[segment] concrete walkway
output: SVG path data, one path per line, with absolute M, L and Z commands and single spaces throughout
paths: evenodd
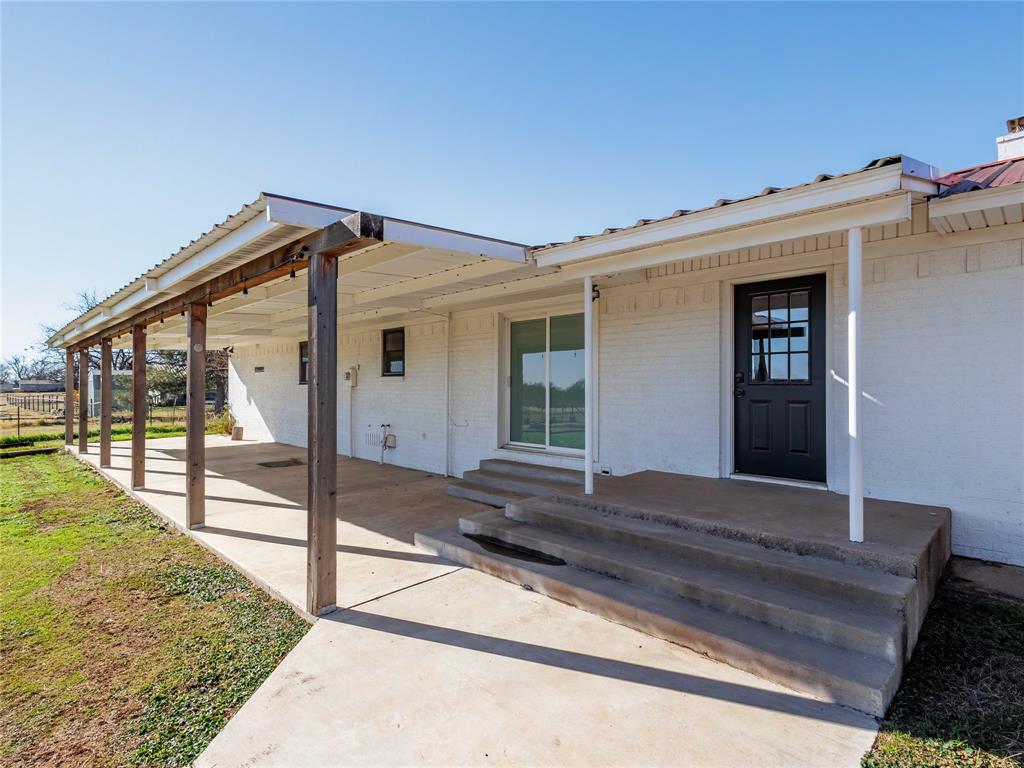
M 477 505 L 447 497 L 442 477 L 357 460 L 339 459 L 339 603 L 348 606 L 317 623 L 195 763 L 199 766 L 567 765 L 856 766 L 875 736 L 875 720 L 858 712 L 808 698 L 683 649 L 496 579 L 439 560 L 413 547 L 411 533 L 453 521 Z M 304 603 L 305 451 L 277 444 L 233 443 L 213 436 L 208 443 L 208 528 L 190 533 L 294 605 Z M 136 495 L 171 520 L 184 521 L 182 438 L 149 441 L 147 488 Z M 114 444 L 114 467 L 103 472 L 123 485 L 128 479 L 128 444 Z M 301 459 L 301 466 L 266 468 L 258 462 Z M 96 453 L 81 457 L 95 464 Z

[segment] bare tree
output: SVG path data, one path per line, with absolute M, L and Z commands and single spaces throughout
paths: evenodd
M 24 379 L 29 377 L 29 371 L 32 363 L 22 355 L 15 354 L 8 357 L 5 362 L 15 380 Z
M 38 351 L 40 360 L 45 361 L 44 367 L 50 374 L 44 378 L 63 382 L 65 366 L 65 351 L 48 347 L 46 342 L 59 328 L 42 323 L 41 328 L 42 340 L 34 346 Z M 79 316 L 98 306 L 100 302 L 95 290 L 80 290 L 73 301 L 64 303 L 63 307 Z M 113 370 L 131 370 L 131 349 L 113 349 L 112 366 Z M 96 347 L 89 350 L 89 367 L 99 369 L 101 362 L 100 348 Z

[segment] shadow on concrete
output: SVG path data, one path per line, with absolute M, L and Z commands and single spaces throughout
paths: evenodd
M 337 552 L 351 554 L 432 564 L 451 565 L 450 561 L 425 553 L 415 553 L 339 544 L 335 547 Z M 214 526 L 206 526 L 201 529 L 202 532 L 276 544 L 305 548 L 307 542 L 303 539 L 251 532 Z
M 487 509 L 482 505 L 447 496 L 444 478 L 433 473 L 339 455 L 337 459 L 336 517 L 345 522 L 408 544 L 415 544 L 414 537 L 418 531 L 455 526 L 460 517 Z M 253 501 L 242 491 L 234 498 L 207 495 L 208 499 L 284 509 L 305 510 L 307 501 L 307 452 L 305 448 L 275 443 L 242 442 L 223 445 L 206 445 L 206 466 L 208 477 L 213 473 L 244 486 L 268 492 L 293 504 Z M 261 462 L 281 460 L 298 457 L 302 465 L 270 468 L 260 466 Z M 184 448 L 161 449 L 170 460 L 184 461 Z M 183 492 L 146 488 L 155 493 L 183 496 Z
M 305 505 L 299 505 L 265 501 L 261 501 L 243 497 L 236 497 L 216 496 L 208 494 L 204 497 L 208 500 L 234 503 L 245 506 L 256 506 L 305 511 Z M 171 496 L 186 497 L 185 491 L 175 491 L 156 488 L 146 486 L 140 490 L 150 493 Z
M 845 707 L 815 701 L 795 694 L 769 690 L 586 654 L 369 613 L 353 609 L 339 609 L 321 619 L 384 633 L 486 653 L 598 676 L 769 710 L 786 714 L 863 728 L 873 727 L 873 718 Z

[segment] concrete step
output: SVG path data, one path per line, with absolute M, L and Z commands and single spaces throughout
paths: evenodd
M 621 544 L 676 557 L 686 562 L 727 570 L 737 575 L 751 575 L 769 583 L 794 586 L 861 605 L 886 608 L 911 616 L 917 615 L 919 594 L 914 579 L 893 575 L 877 570 L 850 565 L 834 560 L 766 548 L 755 544 L 633 518 L 604 514 L 549 498 L 534 498 L 510 502 L 505 515 L 510 519 L 596 541 Z
M 575 484 L 582 488 L 584 481 L 584 471 L 566 468 L 545 466 L 531 463 L 501 459 L 485 459 L 480 461 L 479 468 L 486 471 L 496 473 L 563 483 Z
M 528 496 L 542 496 L 560 492 L 567 493 L 572 493 L 580 489 L 576 484 L 538 478 L 533 478 L 480 469 L 463 472 L 463 481 L 497 490 L 514 492 Z
M 525 494 L 498 489 L 461 480 L 450 480 L 447 485 L 447 492 L 450 496 L 462 498 L 500 508 L 504 508 L 509 504 L 528 498 Z
M 642 520 L 663 525 L 756 544 L 765 548 L 835 560 L 857 567 L 872 568 L 894 575 L 910 578 L 917 578 L 918 565 L 913 555 L 901 552 L 883 554 L 848 542 L 811 541 L 804 537 L 768 532 L 760 527 L 748 528 L 716 520 L 704 519 L 698 516 L 688 517 L 675 510 L 669 512 L 647 509 L 604 498 L 599 495 L 589 496 L 559 492 L 551 495 L 559 501 L 601 514 Z
M 882 717 L 896 689 L 902 665 L 842 648 L 740 616 L 720 611 L 689 600 L 575 568 L 535 562 L 489 550 L 454 530 L 416 534 L 416 544 L 448 559 L 504 579 L 646 633 L 687 647 L 717 660 L 794 689 Z
M 621 543 L 595 541 L 510 520 L 497 510 L 463 518 L 460 522 L 460 532 L 483 536 L 513 546 L 558 558 L 574 567 L 678 596 L 724 612 L 742 616 L 843 648 L 883 658 L 893 663 L 903 658 L 905 647 L 903 616 L 891 608 L 862 606 L 793 585 L 773 584 L 748 573 L 742 575 L 704 563 L 692 563 L 673 554 L 655 552 Z

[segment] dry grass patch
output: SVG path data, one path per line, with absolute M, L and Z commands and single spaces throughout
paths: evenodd
M 863 758 L 863 768 L 1007 768 L 1024 765 L 1024 601 L 983 592 L 947 574 L 931 606 L 917 646 L 887 717 L 883 720 L 873 749 Z
M 65 454 L 8 459 L 0 465 L 3 486 L 0 510 L 0 610 L 3 644 L 0 666 L 0 763 L 26 766 L 77 765 L 187 766 L 302 636 L 308 626 L 284 604 L 274 600 L 188 538 L 170 529 L 144 508 Z

